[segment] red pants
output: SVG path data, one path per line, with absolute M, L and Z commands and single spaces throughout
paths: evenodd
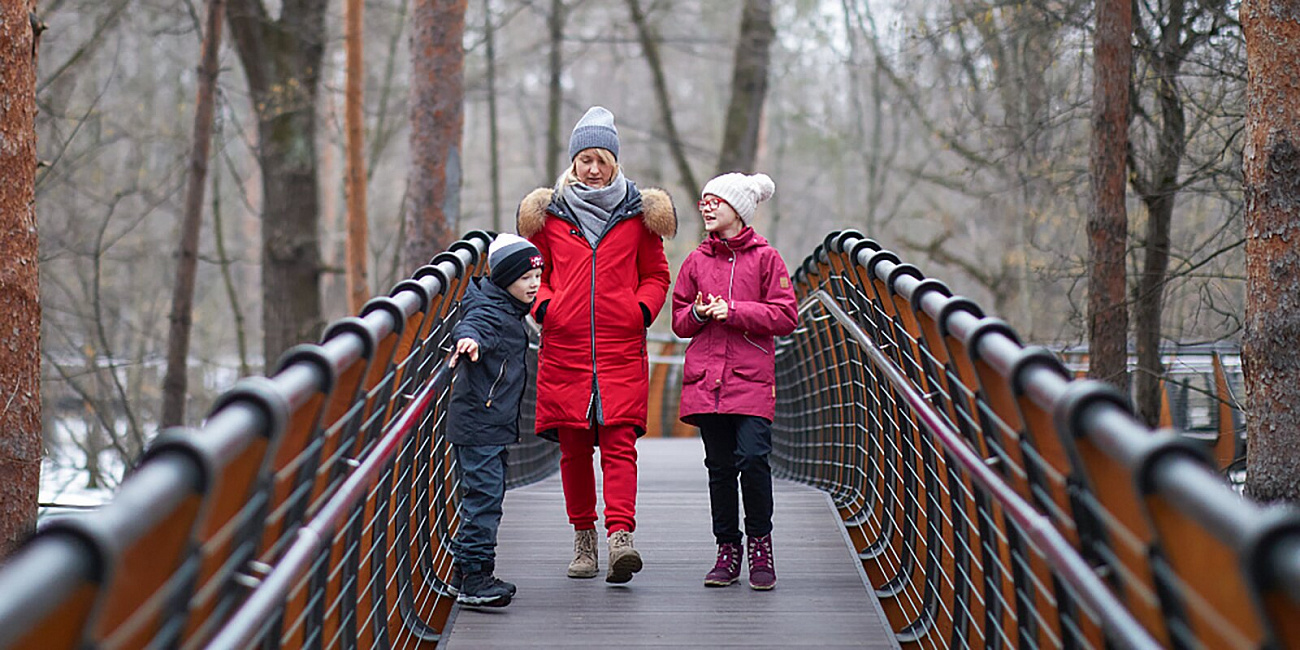
M 597 499 L 593 459 L 595 442 L 599 444 L 605 506 L 605 526 L 608 533 L 622 530 L 635 531 L 635 510 L 637 486 L 637 471 L 636 432 L 630 425 L 600 427 L 598 437 L 594 429 L 575 429 L 559 428 L 558 433 L 561 450 L 560 468 L 567 513 L 571 524 L 578 530 L 595 528 Z

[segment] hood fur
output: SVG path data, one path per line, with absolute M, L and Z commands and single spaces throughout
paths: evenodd
M 642 203 L 642 220 L 650 231 L 663 238 L 673 238 L 677 231 L 677 219 L 675 209 L 668 193 L 662 189 L 652 188 L 641 191 Z M 517 234 L 529 239 L 543 229 L 547 215 L 546 209 L 551 202 L 554 192 L 553 188 L 537 188 L 528 194 L 520 203 L 517 214 Z
M 656 188 L 652 188 L 642 191 L 643 211 L 643 220 L 648 229 L 661 237 L 670 239 L 676 236 L 677 228 L 677 216 L 670 196 L 666 191 Z

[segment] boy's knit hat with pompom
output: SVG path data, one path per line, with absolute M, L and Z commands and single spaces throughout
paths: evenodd
M 757 204 L 770 198 L 774 192 L 775 186 L 771 178 L 765 174 L 760 173 L 751 175 L 740 173 L 727 173 L 709 180 L 702 189 L 701 198 L 710 194 L 725 200 L 746 224 L 750 224 L 757 208 Z
M 503 233 L 498 235 L 489 247 L 488 258 L 491 271 L 490 280 L 500 287 L 506 288 L 531 269 L 543 267 L 543 258 L 537 248 L 528 240 L 510 233 Z

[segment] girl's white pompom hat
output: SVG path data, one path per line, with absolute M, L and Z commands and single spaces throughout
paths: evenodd
M 726 173 L 712 179 L 705 184 L 701 193 L 701 197 L 712 194 L 726 201 L 746 224 L 750 223 L 755 213 L 758 203 L 766 200 L 774 194 L 775 185 L 771 177 L 761 173 L 750 175 L 739 173 Z

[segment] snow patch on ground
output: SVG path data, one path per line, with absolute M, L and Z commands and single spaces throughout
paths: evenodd
M 110 448 L 97 454 L 102 482 L 96 487 L 89 487 L 90 481 L 86 452 L 74 440 L 85 440 L 88 432 L 86 421 L 75 418 L 66 418 L 55 422 L 42 463 L 39 497 L 41 519 L 48 517 L 95 508 L 109 501 L 127 468 L 119 454 Z M 118 435 L 126 436 L 124 424 Z

